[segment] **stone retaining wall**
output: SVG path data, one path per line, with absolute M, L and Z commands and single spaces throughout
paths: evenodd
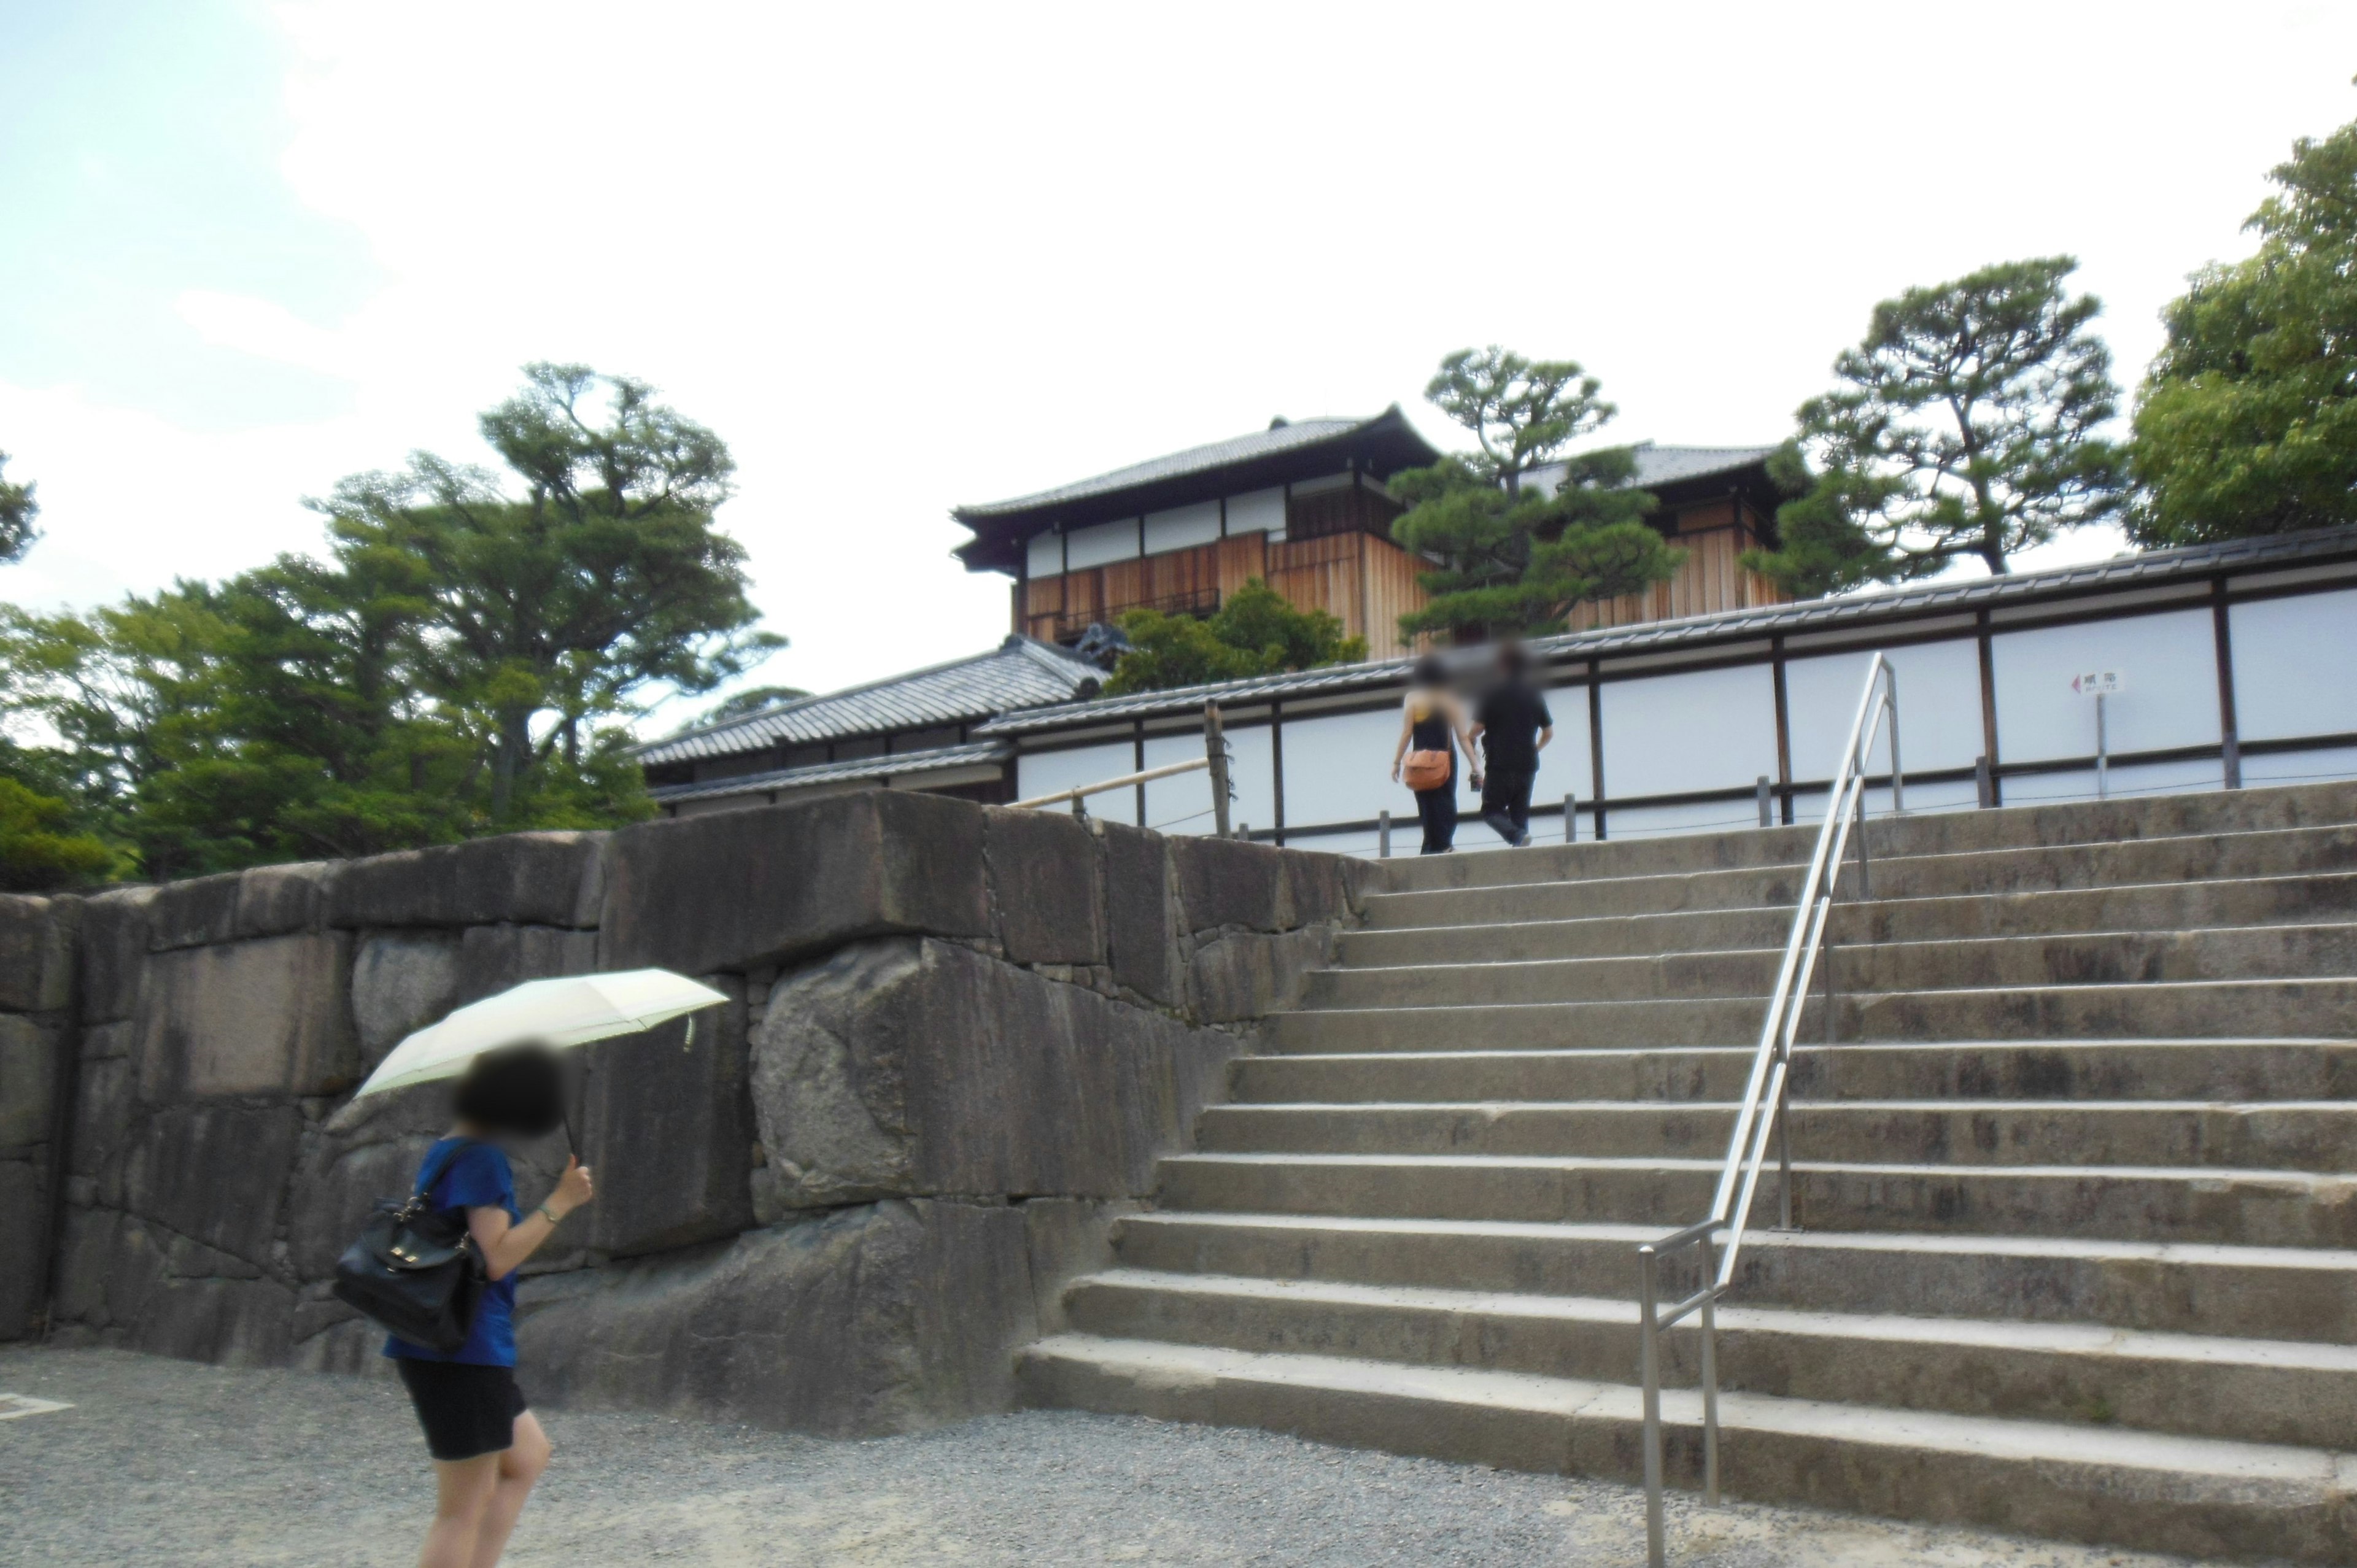
M 327 1294 L 332 1262 L 374 1198 L 401 1189 L 447 1117 L 446 1085 L 349 1101 L 350 1091 L 405 1033 L 456 1005 L 533 977 L 656 964 L 704 978 L 731 999 L 696 1022 L 587 1049 L 575 1121 L 601 1196 L 527 1272 L 519 1337 L 534 1397 L 663 1406 L 844 1434 L 900 1430 L 1008 1404 L 1013 1347 L 1052 1326 L 1060 1283 L 1102 1258 L 1109 1219 L 1150 1196 L 1156 1158 L 1180 1144 L 1257 1017 L 1289 997 L 1357 904 L 1359 866 L 1346 860 L 885 791 L 588 833 L 533 833 L 352 862 L 285 866 L 78 898 L 0 900 L 0 1337 L 38 1327 L 39 1260 L 55 1258 L 51 1336 L 221 1361 L 372 1370 L 378 1337 Z M 561 1133 L 518 1153 L 518 1186 L 528 1203 L 549 1186 L 567 1150 Z M 62 1234 L 47 1237 L 56 1118 L 70 1111 Z

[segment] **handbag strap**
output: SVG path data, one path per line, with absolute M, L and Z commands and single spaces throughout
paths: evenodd
M 426 1166 L 421 1169 L 413 1196 L 413 1202 L 419 1202 L 425 1199 L 434 1183 L 445 1174 L 458 1154 L 475 1144 L 476 1140 L 462 1137 L 453 1139 L 437 1164 L 430 1161 Z

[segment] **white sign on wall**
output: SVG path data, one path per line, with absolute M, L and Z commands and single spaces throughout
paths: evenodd
M 2071 683 L 2074 693 L 2088 697 L 2099 697 L 2121 694 L 2125 690 L 2125 673 L 2115 671 L 2099 671 L 2074 674 Z

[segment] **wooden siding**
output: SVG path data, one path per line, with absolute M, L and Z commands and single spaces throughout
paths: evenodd
M 1371 657 L 1388 657 L 1407 650 L 1396 628 L 1398 618 L 1426 602 L 1415 578 L 1421 567 L 1416 559 L 1387 541 L 1360 531 L 1298 540 L 1274 540 L 1260 532 L 1233 536 L 1202 546 L 1035 580 L 1020 585 L 1016 629 L 1047 641 L 1071 638 L 1092 621 L 1111 621 L 1125 610 L 1146 607 L 1205 614 L 1258 576 L 1298 607 L 1326 610 L 1343 621 L 1347 633 L 1367 637 Z
M 1566 625 L 1571 631 L 1606 628 L 1729 610 L 1759 607 L 1789 602 L 1790 596 L 1739 564 L 1739 555 L 1760 544 L 1747 512 L 1738 515 L 1728 503 L 1683 511 L 1675 521 L 1674 541 L 1688 555 L 1674 577 L 1640 593 L 1575 607 Z

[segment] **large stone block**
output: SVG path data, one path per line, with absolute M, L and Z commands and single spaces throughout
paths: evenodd
M 1071 815 L 990 807 L 985 811 L 985 854 L 999 941 L 1008 959 L 1018 963 L 1100 964 L 1107 961 L 1103 886 L 1098 865 L 1098 842 L 1086 824 Z
M 333 900 L 333 888 L 347 862 L 311 862 L 254 867 L 241 874 L 233 929 L 234 936 L 247 938 L 317 929 L 326 925 Z
M 911 1431 L 1012 1406 L 1012 1351 L 1035 1335 L 1022 1215 L 1009 1207 L 917 1201 L 858 1206 L 683 1253 L 525 1283 L 520 1297 L 519 1349 L 535 1399 L 554 1404 L 626 1405 L 852 1437 Z
M 658 965 L 689 974 L 708 973 L 810 956 L 862 938 L 898 933 L 983 937 L 991 933 L 985 876 L 982 808 L 964 802 L 912 791 L 874 790 L 811 801 L 642 824 L 616 832 L 611 843 L 602 928 L 602 966 L 612 970 Z
M 1139 1212 L 1145 1206 L 1141 1200 L 1104 1200 L 1044 1197 L 1027 1200 L 1018 1206 L 1024 1217 L 1035 1313 L 1042 1334 L 1062 1333 L 1069 1326 L 1064 1301 L 1065 1287 L 1078 1276 L 1112 1268 L 1116 1262 L 1112 1234 L 1114 1224 L 1125 1215 Z
M 347 862 L 309 862 L 264 866 L 168 883 L 155 889 L 149 913 L 151 945 L 157 950 L 222 943 L 241 939 L 318 929 L 328 921 L 334 884 Z
M 111 890 L 81 899 L 80 960 L 81 971 L 81 1015 L 84 1025 L 130 1019 L 136 1009 L 150 946 L 150 914 L 158 890 L 151 886 Z
M 236 939 L 236 916 L 242 873 L 230 872 L 167 883 L 156 888 L 148 911 L 148 928 L 151 946 L 157 950 L 226 942 Z
M 361 1071 L 369 1071 L 408 1034 L 439 1019 L 457 1004 L 459 986 L 459 932 L 432 930 L 366 931 L 356 941 L 350 996 Z
M 134 1141 L 137 1080 L 133 1062 L 119 1058 L 82 1061 L 70 1142 L 70 1172 L 96 1183 L 96 1200 L 118 1208 L 123 1201 L 120 1178 Z
M 577 1130 L 598 1181 L 598 1199 L 575 1224 L 586 1226 L 589 1247 L 612 1256 L 629 1256 L 710 1240 L 737 1233 L 753 1222 L 749 1181 L 756 1134 L 750 1100 L 744 983 L 739 976 L 710 976 L 706 981 L 729 993 L 729 1003 L 683 1019 L 644 1034 L 599 1043 L 585 1049 L 584 1110 Z
M 74 929 L 79 912 L 77 900 L 0 894 L 0 1012 L 30 1012 L 56 1010 L 67 1007 L 71 996 Z
M 1330 926 L 1322 925 L 1280 934 L 1229 933 L 1199 946 L 1190 959 L 1189 1012 L 1197 1019 L 1209 1023 L 1254 1020 L 1299 1002 L 1308 972 L 1330 961 L 1333 941 Z
M 259 939 L 219 946 L 176 950 L 153 955 L 137 1016 L 142 1098 L 154 1104 L 192 1096 L 280 1093 L 317 1095 L 350 1088 L 359 1077 L 360 1055 L 349 1005 L 351 934 L 336 930 Z
M 1346 921 L 1355 916 L 1362 897 L 1360 888 L 1366 869 L 1363 863 L 1348 856 L 1312 852 L 1289 850 L 1282 852 L 1286 897 L 1283 925 L 1288 928 L 1316 923 Z
M 468 926 L 509 922 L 580 928 L 597 924 L 605 833 L 568 832 L 517 833 L 346 862 L 334 882 L 328 918 L 334 925 L 349 927 Z
M 214 1102 L 170 1106 L 149 1116 L 125 1166 L 124 1196 L 131 1212 L 205 1246 L 258 1267 L 266 1262 L 279 1226 L 281 1201 L 296 1158 L 303 1122 L 294 1106 L 256 1107 Z
M 1173 837 L 1168 844 L 1178 869 L 1186 929 L 1194 933 L 1232 926 L 1269 932 L 1290 926 L 1286 865 L 1288 854 L 1267 845 L 1209 837 Z
M 58 1088 L 57 1066 L 62 1026 L 19 1015 L 0 1015 L 0 1158 L 21 1153 L 49 1141 Z
M 1179 1145 L 1239 1042 L 939 941 L 899 939 L 860 944 L 779 984 L 755 1040 L 753 1083 L 771 1197 L 785 1207 L 823 1207 L 884 1194 L 1142 1197 L 1153 1191 L 1155 1160 Z
M 597 932 L 535 925 L 502 924 L 471 927 L 464 931 L 459 950 L 456 1000 L 459 1004 L 493 995 L 528 980 L 596 972 L 598 966 L 598 941 Z
M 1165 1005 L 1177 1006 L 1184 1000 L 1185 976 L 1178 956 L 1178 913 L 1173 897 L 1167 840 L 1139 828 L 1107 822 L 1100 824 L 1111 967 L 1116 983 Z
M 40 1304 L 38 1300 L 42 1237 L 48 1217 L 41 1168 L 34 1160 L 0 1160 L 0 1342 L 24 1337 L 33 1329 Z

